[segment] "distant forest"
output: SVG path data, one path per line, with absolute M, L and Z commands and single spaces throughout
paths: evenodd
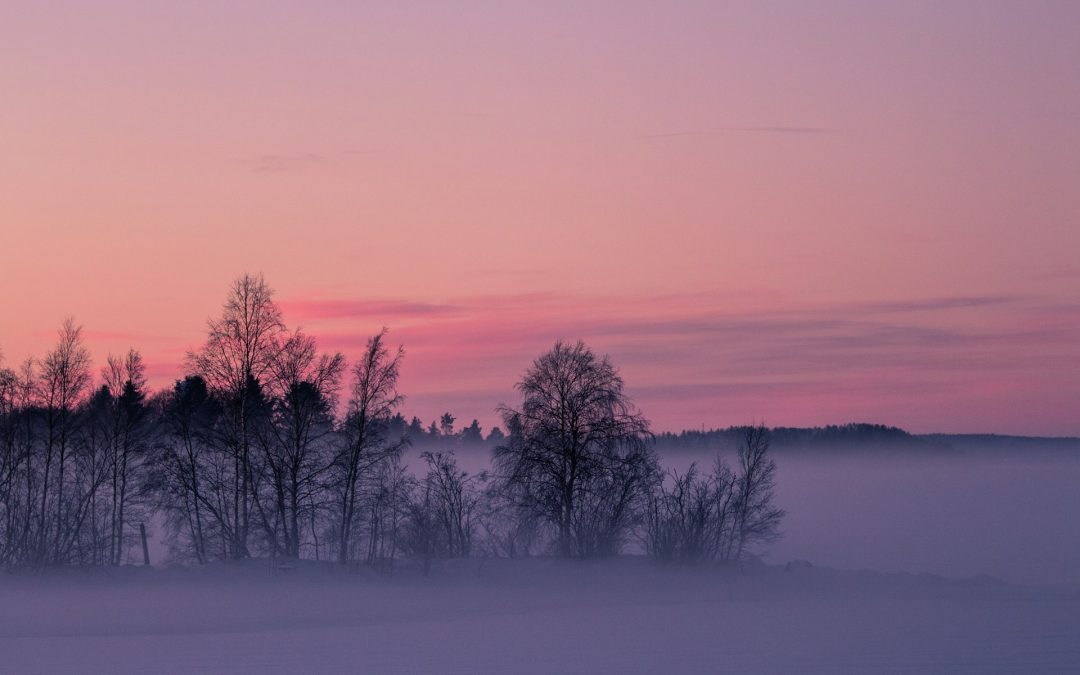
M 915 435 L 897 427 L 868 423 L 850 423 L 817 427 L 769 427 L 771 445 L 774 450 L 813 449 L 872 448 L 876 446 L 895 448 L 949 448 L 952 435 Z M 407 422 L 404 416 L 397 414 L 389 421 L 395 432 L 407 437 L 414 446 L 449 443 L 464 449 L 494 447 L 505 440 L 505 434 L 499 426 L 494 426 L 486 435 L 477 420 L 461 430 L 455 430 L 456 418 L 448 412 L 426 426 L 417 416 Z M 657 433 L 652 440 L 658 450 L 671 452 L 709 450 L 733 451 L 741 444 L 745 426 L 732 426 L 724 428 Z M 973 439 L 993 438 L 992 436 L 972 435 Z
M 876 446 L 889 447 L 927 447 L 932 444 L 925 438 L 913 435 L 899 428 L 879 424 L 861 423 L 806 428 L 778 427 L 769 428 L 774 449 L 841 449 L 847 447 L 867 448 Z M 677 433 L 662 433 L 657 436 L 658 447 L 674 450 L 712 448 L 735 448 L 739 442 L 740 426 L 702 431 L 688 430 Z

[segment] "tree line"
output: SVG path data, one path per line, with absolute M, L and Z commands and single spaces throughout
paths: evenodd
M 922 449 L 931 450 L 940 449 L 941 443 L 935 443 L 931 438 L 916 436 L 900 428 L 879 424 L 859 423 L 806 428 L 774 427 L 769 430 L 773 449 L 781 450 L 834 450 L 844 448 L 856 448 L 863 450 L 870 448 Z M 721 447 L 734 448 L 744 441 L 744 427 L 730 427 L 723 429 L 685 430 L 677 433 L 666 432 L 656 435 L 657 447 L 673 452 Z
M 558 343 L 529 366 L 518 383 L 519 405 L 498 408 L 503 424 L 484 439 L 477 421 L 457 432 L 449 412 L 425 429 L 417 417 L 406 424 L 397 382 L 405 351 L 388 343 L 386 329 L 374 335 L 350 365 L 342 354 L 321 352 L 312 336 L 287 329 L 269 288 L 260 276 L 246 275 L 234 281 L 220 315 L 209 321 L 205 344 L 187 355 L 185 376 L 163 391 L 149 391 L 144 361 L 137 350 L 108 358 L 97 379 L 79 326 L 67 319 L 47 355 L 0 371 L 0 565 L 8 569 L 38 569 L 59 565 L 121 565 L 137 550 L 139 525 L 151 524 L 161 531 L 173 562 L 196 563 L 259 557 L 324 560 L 386 567 L 407 559 L 427 570 L 433 561 L 453 557 L 553 554 L 578 557 L 609 556 L 634 548 L 663 561 L 737 560 L 776 537 L 783 511 L 774 505 L 775 465 L 769 457 L 769 432 L 763 427 L 744 427 L 733 467 L 720 459 L 706 472 L 693 465 L 683 473 L 662 470 L 648 421 L 632 403 L 615 366 L 582 343 Z M 455 447 L 492 447 L 490 468 L 473 474 L 459 467 Z M 419 471 L 407 466 L 403 456 L 410 446 L 424 447 Z

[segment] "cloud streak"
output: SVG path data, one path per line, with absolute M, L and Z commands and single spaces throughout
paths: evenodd
M 978 295 L 813 305 L 770 301 L 752 308 L 717 293 L 710 298 L 699 293 L 643 298 L 545 294 L 499 295 L 458 299 L 444 306 L 383 301 L 341 301 L 304 307 L 310 316 L 326 318 L 320 344 L 350 354 L 361 349 L 369 336 L 337 322 L 359 316 L 391 327 L 391 341 L 403 343 L 408 351 L 402 385 L 425 420 L 446 408 L 492 423 L 495 404 L 514 398 L 513 384 L 532 359 L 558 339 L 583 339 L 616 360 L 639 403 L 661 428 L 732 423 L 767 415 L 777 423 L 794 424 L 870 419 L 900 424 L 919 430 L 946 429 L 944 410 L 976 428 L 1019 431 L 1027 411 L 1023 407 L 1010 409 L 1011 394 L 1044 387 L 1058 397 L 1080 394 L 1080 367 L 1068 359 L 1080 328 L 1080 316 L 1072 306 L 1046 304 L 1031 296 Z
M 712 135 L 735 132 L 736 133 L 755 133 L 793 135 L 813 135 L 834 133 L 836 130 L 823 127 L 807 126 L 750 126 L 748 127 L 722 127 L 716 129 L 650 133 L 638 135 L 637 139 L 657 139 Z
M 407 349 L 400 390 L 408 397 L 404 412 L 428 421 L 448 409 L 461 418 L 477 418 L 486 426 L 496 423 L 495 406 L 515 401 L 514 384 L 533 359 L 557 341 L 583 339 L 599 352 L 609 354 L 623 372 L 629 391 L 659 430 L 740 423 L 755 419 L 791 425 L 867 420 L 900 425 L 916 431 L 995 431 L 1003 433 L 1073 434 L 1080 429 L 1066 424 L 1048 428 L 1050 412 L 1067 409 L 1080 399 L 1080 360 L 1076 360 L 1080 305 L 1025 295 L 967 295 L 825 303 L 796 302 L 775 294 L 738 295 L 698 292 L 647 297 L 544 292 L 477 295 L 434 302 L 403 298 L 295 297 L 280 301 L 287 324 L 301 325 L 318 339 L 319 347 L 356 359 L 373 333 L 388 325 L 390 341 Z M 169 386 L 182 372 L 183 353 L 155 337 L 132 334 L 87 332 L 92 348 L 145 347 L 154 386 Z
M 766 133 L 793 134 L 820 134 L 831 133 L 833 130 L 821 127 L 803 126 L 757 126 L 753 127 L 738 127 L 726 128 L 727 131 L 755 132 Z
M 448 316 L 460 313 L 460 308 L 451 305 L 397 300 L 323 299 L 308 299 L 295 298 L 282 300 L 279 304 L 287 315 L 300 320 L 309 319 L 375 318 L 396 319 L 414 317 Z

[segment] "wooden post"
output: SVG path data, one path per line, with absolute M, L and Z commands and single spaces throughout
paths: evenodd
M 143 555 L 144 565 L 149 567 L 150 563 L 145 525 L 141 522 L 139 526 L 140 531 Z

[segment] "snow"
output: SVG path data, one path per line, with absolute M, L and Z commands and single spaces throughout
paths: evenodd
M 0 580 L 0 650 L 3 672 L 225 673 L 230 672 L 514 673 L 912 672 L 1065 672 L 1080 669 L 1080 596 L 1070 591 L 1016 586 L 987 579 L 951 580 L 933 576 L 840 571 L 810 565 L 683 568 L 658 566 L 638 558 L 586 562 L 540 559 L 447 562 L 428 579 L 404 569 L 391 577 L 306 566 L 284 575 L 270 576 L 264 563 L 185 570 L 121 570 L 112 574 L 56 573 L 37 578 L 11 577 Z
M 637 557 L 585 562 L 544 558 L 439 562 L 428 579 L 407 568 L 388 575 L 307 562 L 272 576 L 266 560 L 188 568 L 123 568 L 116 570 L 53 570 L 41 575 L 0 575 L 0 673 L 677 673 L 1011 673 L 1080 672 L 1080 465 L 1078 457 L 1025 455 L 952 457 L 901 455 L 873 457 L 778 454 L 778 500 L 788 511 L 783 535 L 764 560 L 741 568 L 659 566 Z M 710 465 L 711 456 L 674 458 Z

